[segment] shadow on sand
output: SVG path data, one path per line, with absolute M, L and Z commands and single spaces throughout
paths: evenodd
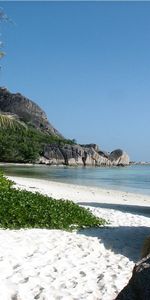
M 90 206 L 97 208 L 102 208 L 118 210 L 124 212 L 128 212 L 134 214 L 141 215 L 145 216 L 150 217 L 150 206 L 142 206 L 134 205 L 118 204 L 101 203 L 93 202 L 78 202 L 79 205 Z
M 145 226 L 138 226 L 140 227 L 132 226 L 121 226 L 117 227 L 94 228 L 79 230 L 78 234 L 82 234 L 87 236 L 96 237 L 104 244 L 105 248 L 111 250 L 116 254 L 121 254 L 125 256 L 130 260 L 136 263 L 140 258 L 141 249 L 143 242 L 146 237 L 150 235 L 150 228 Z M 77 204 L 101 208 L 105 208 L 119 210 L 123 212 L 129 212 L 135 214 L 143 215 L 148 217 L 150 214 L 150 207 L 135 206 L 125 205 L 112 204 L 100 203 L 81 203 L 81 202 Z

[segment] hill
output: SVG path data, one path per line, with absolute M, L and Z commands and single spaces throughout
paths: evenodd
M 129 157 L 126 152 L 120 149 L 115 150 L 110 153 L 101 150 L 96 144 L 78 145 L 73 140 L 65 139 L 61 133 L 51 125 L 44 111 L 34 102 L 25 97 L 19 93 L 11 93 L 5 88 L 0 88 L 0 112 L 7 114 L 13 114 L 18 119 L 27 125 L 27 129 L 9 128 L 5 129 L 0 127 L 0 161 L 7 162 L 27 162 L 51 164 L 77 165 L 102 166 L 123 166 L 129 164 Z
M 0 111 L 4 112 L 8 112 L 18 116 L 21 121 L 25 122 L 28 126 L 32 126 L 37 129 L 44 133 L 48 133 L 50 135 L 54 135 L 58 137 L 63 138 L 63 137 L 59 132 L 59 131 L 54 128 L 50 122 L 49 122 L 45 113 L 36 103 L 20 94 L 21 93 L 13 93 L 9 92 L 6 88 L 0 88 Z

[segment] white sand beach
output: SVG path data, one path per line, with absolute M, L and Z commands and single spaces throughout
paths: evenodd
M 87 229 L 76 232 L 70 233 L 58 230 L 43 230 L 39 229 L 25 230 L 0 230 L 0 238 L 1 242 L 0 249 L 0 299 L 7 300 L 31 300 L 35 299 L 46 300 L 78 300 L 82 299 L 86 300 L 113 300 L 118 293 L 129 280 L 134 264 L 140 257 L 141 246 L 145 237 L 150 235 L 150 197 L 123 192 L 104 190 L 98 188 L 78 186 L 35 179 L 16 177 L 8 177 L 17 183 L 17 187 L 33 191 L 37 191 L 59 199 L 69 199 L 74 201 L 80 205 L 87 207 L 97 216 L 103 217 L 111 223 L 105 228 Z

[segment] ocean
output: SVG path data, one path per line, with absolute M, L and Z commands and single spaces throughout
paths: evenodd
M 47 180 L 80 185 L 96 187 L 108 189 L 120 190 L 123 191 L 137 193 L 150 195 L 150 165 L 133 165 L 126 167 L 78 167 L 56 166 L 50 166 L 42 165 L 38 166 L 36 165 L 32 166 L 18 165 L 6 165 L 0 167 L 6 175 L 17 176 L 32 178 L 45 179 Z

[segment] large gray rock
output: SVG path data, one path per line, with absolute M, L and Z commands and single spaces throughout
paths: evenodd
M 115 300 L 149 300 L 150 298 L 150 255 L 140 261 L 139 263 L 135 265 L 132 276 L 127 285 L 119 294 L 116 298 Z
M 0 88 L 0 111 L 14 114 L 18 116 L 20 120 L 24 121 L 26 124 L 30 124 L 34 126 L 38 129 L 42 131 L 47 133 L 56 135 L 57 136 L 62 137 L 62 136 L 49 122 L 45 113 L 37 104 L 25 97 L 19 93 L 11 93 L 5 88 Z
M 49 159 L 49 164 L 54 164 L 58 165 L 61 164 L 65 164 L 64 157 L 62 153 L 61 152 L 60 147 L 59 149 L 58 145 L 54 145 L 56 144 L 52 145 L 46 145 L 44 149 L 44 156 L 48 161 Z
M 51 145 L 46 145 L 44 149 L 44 157 L 45 157 L 50 160 L 49 161 L 50 164 L 54 164 L 59 165 L 59 164 L 70 165 L 83 165 L 83 163 L 84 151 L 80 145 L 71 145 L 65 144 L 67 145 L 49 144 Z
M 98 152 L 102 157 L 109 158 L 110 153 L 105 151 L 98 151 Z
M 124 151 L 120 149 L 115 149 L 117 150 L 112 151 L 109 156 L 110 161 L 113 162 L 113 165 L 121 166 L 122 165 L 129 165 L 129 158 L 128 154 Z
M 78 145 L 68 145 L 68 144 L 61 146 L 63 145 L 53 144 L 49 144 L 51 145 L 46 145 L 44 149 L 44 157 L 45 157 L 50 160 L 49 161 L 50 164 L 54 164 L 59 165 L 59 164 L 70 165 L 82 165 L 83 163 L 82 156 L 83 158 L 83 149 Z

